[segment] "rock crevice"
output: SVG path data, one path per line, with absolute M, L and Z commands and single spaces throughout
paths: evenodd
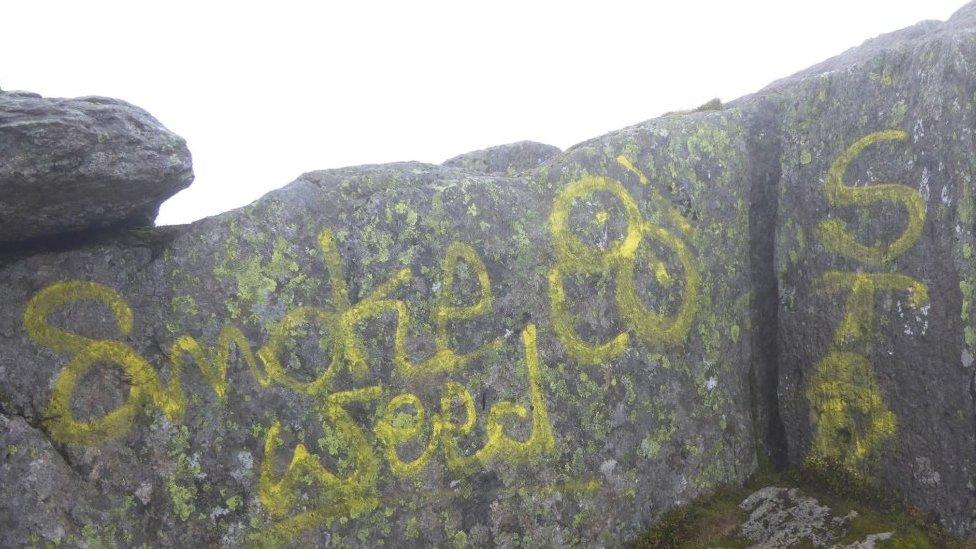
M 779 414 L 779 343 L 780 338 L 778 317 L 779 301 L 779 289 L 775 263 L 776 236 L 781 179 L 781 138 L 779 126 L 782 103 L 774 98 L 764 98 L 751 110 L 748 146 L 753 165 L 750 184 L 749 232 L 751 269 L 754 277 L 752 283 L 751 323 L 753 327 L 751 383 L 755 426 L 760 442 L 760 451 L 773 469 L 781 470 L 788 466 L 788 445 L 783 424 Z

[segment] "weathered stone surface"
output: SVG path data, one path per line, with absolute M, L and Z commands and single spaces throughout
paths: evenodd
M 0 92 L 0 219 L 0 245 L 35 239 L 55 237 L 73 232 L 121 226 L 152 226 L 161 202 L 189 185 L 193 178 L 190 155 L 183 139 L 170 132 L 145 111 L 122 101 L 96 97 L 72 99 L 43 98 L 35 94 L 16 92 Z
M 756 543 L 755 547 L 794 547 L 806 543 L 816 547 L 825 547 L 830 546 L 846 534 L 853 519 L 857 517 L 856 510 L 840 516 L 814 498 L 801 494 L 798 489 L 769 486 L 755 492 L 742 501 L 740 508 L 749 513 L 749 517 L 740 527 L 740 535 Z
M 816 499 L 804 494 L 799 489 L 768 486 L 756 491 L 744 499 L 738 506 L 749 515 L 735 531 L 738 537 L 751 541 L 750 549 L 790 547 L 807 547 L 842 549 L 873 549 L 877 543 L 892 539 L 894 532 L 878 532 L 867 534 L 861 539 L 847 543 L 841 541 L 857 528 L 852 522 L 860 516 L 856 510 L 851 510 L 842 515 Z
M 756 466 L 749 393 L 750 344 L 749 148 L 745 113 L 731 109 L 648 122 L 574 147 L 536 171 L 515 179 L 414 162 L 314 172 L 248 207 L 182 228 L 169 240 L 93 242 L 80 249 L 22 257 L 0 269 L 0 388 L 3 412 L 25 418 L 47 436 L 84 487 L 71 494 L 71 505 L 92 510 L 82 518 L 60 511 L 61 501 L 46 514 L 14 515 L 24 497 L 4 499 L 0 512 L 14 517 L 5 534 L 14 544 L 62 527 L 65 539 L 94 538 L 182 545 L 279 540 L 360 545 L 452 544 L 613 545 L 635 537 L 659 514 L 720 484 L 741 482 Z
M 0 517 L 0 545 L 7 547 L 23 546 L 25 542 L 33 540 L 39 543 L 56 543 L 65 541 L 71 524 L 97 523 L 100 515 L 86 505 L 92 491 L 88 483 L 66 464 L 64 459 L 40 430 L 28 424 L 23 418 L 0 414 L 0 479 L 0 496 L 6 501 L 16 502 L 16 505 L 5 505 Z M 33 534 L 34 538 L 24 537 L 26 533 Z
M 976 420 L 973 395 L 974 313 L 976 270 L 974 259 L 974 107 L 976 48 L 976 10 L 971 4 L 946 23 L 926 23 L 884 37 L 771 87 L 783 110 L 779 132 L 782 150 L 776 255 L 780 304 L 780 403 L 793 464 L 806 459 L 846 466 L 873 477 L 938 517 L 953 531 L 966 534 L 976 530 L 976 503 L 973 480 L 976 469 Z
M 559 148 L 550 145 L 529 141 L 518 142 L 492 147 L 459 155 L 444 162 L 444 166 L 457 168 L 472 172 L 496 175 L 505 175 L 510 176 L 536 168 L 561 152 Z
M 245 208 L 174 230 L 119 231 L 58 252 L 20 246 L 0 259 L 0 453 L 0 543 L 103 541 L 180 545 L 288 541 L 298 544 L 377 545 L 618 545 L 634 537 L 661 513 L 722 483 L 739 483 L 763 461 L 782 466 L 811 462 L 871 476 L 961 533 L 976 533 L 974 358 L 976 277 L 973 179 L 976 10 L 971 4 L 946 23 L 925 23 L 880 38 L 729 105 L 715 101 L 699 112 L 675 113 L 558 152 L 536 144 L 516 144 L 463 155 L 440 166 L 406 163 L 313 172 Z M 189 166 L 181 144 L 133 146 L 146 154 L 103 161 L 71 134 L 49 150 L 128 180 L 188 180 Z M 33 203 L 3 203 L 24 228 L 33 213 L 48 233 L 135 221 L 128 214 L 57 226 Z M 61 174 L 62 165 L 46 158 L 4 153 L 22 164 L 10 173 Z M 146 211 L 143 188 L 138 200 L 120 195 L 118 210 Z M 68 205 L 79 198 L 56 184 L 48 199 Z M 0 105 L 45 100 L 20 94 L 0 94 Z

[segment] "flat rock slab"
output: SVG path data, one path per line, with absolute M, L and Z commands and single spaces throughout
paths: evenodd
M 70 233 L 122 226 L 152 226 L 160 205 L 164 200 L 190 184 L 193 178 L 190 154 L 183 139 L 169 131 L 145 111 L 122 101 L 97 97 L 70 99 L 44 98 L 35 94 L 0 91 L 0 246 L 60 237 Z
M 799 489 L 768 486 L 756 491 L 743 500 L 739 507 L 750 515 L 737 530 L 738 535 L 755 543 L 749 549 L 778 548 L 805 546 L 839 549 L 871 549 L 878 543 L 891 538 L 892 532 L 880 532 L 868 535 L 862 540 L 847 544 L 837 542 L 850 532 L 852 522 L 859 514 L 853 510 L 844 515 L 839 515 L 816 499 L 801 493 Z

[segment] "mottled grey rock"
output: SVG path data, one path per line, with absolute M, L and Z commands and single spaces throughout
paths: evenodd
M 893 532 L 881 532 L 883 533 L 869 534 L 862 540 L 847 544 L 838 546 L 838 549 L 875 549 L 878 543 L 891 539 L 893 536 Z
M 459 155 L 444 162 L 443 165 L 477 173 L 496 175 L 514 175 L 537 167 L 561 152 L 557 147 L 530 141 L 519 142 L 492 147 Z
M 973 177 L 976 11 L 970 4 L 946 23 L 927 23 L 885 36 L 734 103 L 655 119 L 578 145 L 562 153 L 520 144 L 463 156 L 442 166 L 405 163 L 311 172 L 247 207 L 177 229 L 104 233 L 67 250 L 0 254 L 0 402 L 5 440 L 46 457 L 33 481 L 28 470 L 37 460 L 15 452 L 0 467 L 2 543 L 50 542 L 186 545 L 276 542 L 348 545 L 618 545 L 632 539 L 665 511 L 723 484 L 739 484 L 763 462 L 831 467 L 877 480 L 960 533 L 976 532 L 976 403 L 973 396 L 976 277 Z M 148 160 L 130 156 L 134 174 L 165 161 L 147 152 Z M 51 479 L 70 488 L 61 499 L 47 498 Z M 18 204 L 13 218 L 30 220 L 30 205 Z M 4 93 L 0 103 L 41 99 Z M 51 199 L 72 202 L 59 186 Z
M 7 502 L 0 513 L 0 545 L 7 547 L 23 546 L 28 542 L 48 544 L 66 541 L 71 524 L 94 523 L 107 516 L 87 506 L 86 501 L 93 491 L 86 480 L 69 466 L 41 430 L 28 424 L 24 418 L 0 414 L 0 480 L 0 498 Z
M 753 542 L 752 549 L 779 548 L 805 546 L 838 549 L 873 549 L 877 543 L 892 538 L 893 532 L 870 533 L 861 540 L 846 544 L 838 541 L 849 534 L 853 521 L 859 514 L 853 510 L 841 516 L 828 506 L 822 504 L 815 498 L 802 494 L 799 489 L 767 486 L 751 494 L 740 503 L 739 508 L 750 514 L 738 528 L 737 535 Z
M 782 147 L 777 223 L 776 268 L 779 286 L 780 406 L 788 438 L 790 462 L 843 467 L 869 477 L 935 515 L 950 529 L 959 534 L 976 532 L 976 414 L 973 362 L 976 283 L 974 187 L 976 24 L 972 3 L 946 23 L 925 23 L 880 38 L 771 88 L 783 111 L 777 132 Z
M 856 511 L 851 511 L 846 515 L 837 517 L 829 507 L 820 504 L 817 499 L 801 494 L 798 489 L 769 486 L 756 491 L 741 502 L 739 506 L 742 510 L 748 512 L 749 516 L 739 529 L 741 536 L 755 542 L 754 548 L 793 547 L 806 543 L 816 547 L 828 547 L 845 535 L 849 529 L 851 521 L 858 516 Z
M 160 204 L 167 198 L 189 185 L 193 178 L 190 154 L 183 139 L 169 131 L 145 111 L 122 101 L 96 97 L 72 99 L 43 98 L 38 95 L 20 92 L 4 92 L 0 99 L 0 245 L 40 239 L 50 239 L 74 232 L 122 226 L 152 226 Z
M 748 386 L 752 353 L 750 282 L 748 112 L 719 111 L 651 121 L 579 145 L 515 179 L 414 162 L 309 173 L 253 205 L 193 224 L 163 238 L 108 240 L 12 260 L 0 272 L 0 386 L 4 412 L 26 418 L 44 432 L 85 485 L 69 498 L 74 505 L 99 510 L 92 521 L 71 517 L 40 520 L 45 528 L 63 527 L 66 542 L 87 536 L 127 544 L 191 545 L 289 540 L 298 544 L 377 545 L 613 545 L 638 536 L 656 516 L 719 485 L 742 482 L 757 467 Z M 16 542 L 41 534 L 34 523 L 15 523 L 5 535 Z M 13 512 L 22 497 L 0 501 L 0 514 Z

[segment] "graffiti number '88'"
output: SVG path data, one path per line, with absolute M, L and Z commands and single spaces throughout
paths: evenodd
M 568 185 L 556 198 L 549 220 L 549 225 L 557 261 L 548 273 L 551 314 L 554 330 L 570 356 L 583 364 L 599 364 L 619 356 L 628 346 L 631 331 L 644 341 L 671 344 L 681 343 L 687 336 L 693 320 L 699 290 L 700 278 L 693 259 L 684 243 L 669 230 L 644 220 L 637 204 L 621 183 L 601 176 L 586 176 Z M 610 272 L 615 278 L 615 303 L 629 331 L 623 331 L 605 343 L 588 343 L 577 333 L 567 300 L 563 277 L 569 274 L 597 274 Z M 673 315 L 659 313 L 646 306 L 639 297 L 635 275 L 638 250 L 645 238 L 650 238 L 672 251 L 681 265 L 684 282 L 681 302 Z M 610 194 L 621 204 L 626 218 L 625 234 L 606 249 L 586 244 L 573 233 L 568 219 L 576 199 L 583 199 L 598 192 Z M 656 280 L 663 282 L 671 278 L 662 262 L 654 258 Z

